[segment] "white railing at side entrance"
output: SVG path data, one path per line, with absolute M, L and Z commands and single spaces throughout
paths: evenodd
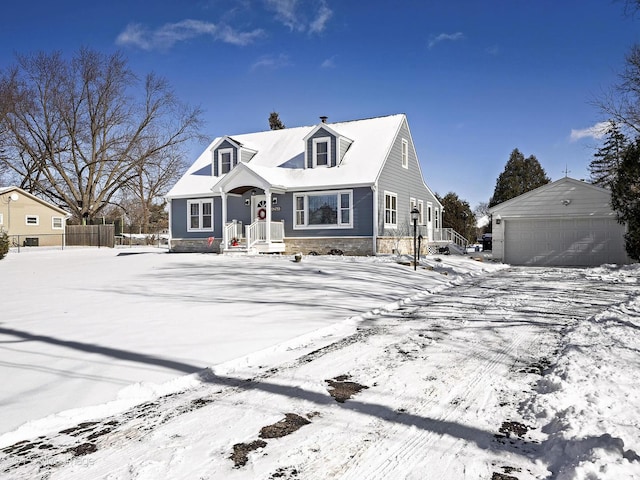
M 259 242 L 267 242 L 267 222 L 259 220 L 246 227 L 246 231 L 247 247 L 249 248 Z M 270 222 L 270 241 L 273 243 L 280 243 L 284 241 L 284 222 Z

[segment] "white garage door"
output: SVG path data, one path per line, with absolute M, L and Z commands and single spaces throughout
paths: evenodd
M 596 266 L 607 263 L 625 263 L 627 259 L 624 247 L 624 227 L 618 224 L 615 219 L 580 218 L 575 219 L 541 220 L 505 220 L 505 262 L 516 265 L 592 266 Z

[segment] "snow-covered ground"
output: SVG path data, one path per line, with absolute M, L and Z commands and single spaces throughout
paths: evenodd
M 0 478 L 216 479 L 431 478 L 554 479 L 640 478 L 640 299 L 637 266 L 588 269 L 516 269 L 456 256 L 426 257 L 417 271 L 390 258 L 306 257 L 299 264 L 286 257 L 230 257 L 190 254 L 172 255 L 156 249 L 28 251 L 10 255 L 0 263 L 0 274 L 14 286 L 4 301 L 0 322 Z

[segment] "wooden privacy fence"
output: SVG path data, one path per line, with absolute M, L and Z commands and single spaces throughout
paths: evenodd
M 115 244 L 115 226 L 106 224 L 104 225 L 66 225 L 66 246 L 85 246 L 108 247 L 113 248 Z

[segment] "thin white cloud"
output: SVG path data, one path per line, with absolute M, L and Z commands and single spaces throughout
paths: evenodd
M 275 13 L 275 18 L 292 31 L 302 32 L 306 31 L 310 34 L 321 33 L 326 27 L 327 23 L 333 15 L 333 11 L 328 6 L 326 0 L 320 0 L 317 4 L 317 8 L 311 12 L 305 11 L 302 9 L 311 3 L 307 2 L 301 2 L 298 0 L 265 0 L 267 7 Z
M 272 55 L 266 55 L 259 58 L 251 67 L 251 72 L 259 69 L 277 69 L 292 65 L 288 56 L 284 54 L 281 54 L 276 56 Z
M 496 45 L 489 47 L 485 50 L 487 54 L 494 56 L 495 56 L 499 55 L 501 51 L 499 47 Z
M 602 139 L 606 135 L 610 128 L 610 122 L 606 121 L 607 122 L 600 122 L 590 127 L 583 129 L 571 129 L 570 140 L 571 142 L 575 142 L 581 139 L 585 138 Z
M 334 68 L 336 67 L 335 60 L 335 56 L 333 56 L 331 57 L 326 59 L 321 63 L 321 67 L 324 68 Z
M 333 14 L 332 10 L 328 8 L 326 4 L 322 2 L 319 9 L 318 13 L 315 19 L 311 23 L 309 29 L 309 33 L 319 33 L 324 30 L 327 23 Z
M 446 41 L 456 41 L 461 40 L 465 38 L 463 32 L 457 32 L 452 34 L 442 33 L 436 36 L 434 36 L 429 40 L 428 47 L 431 49 L 439 43 Z
M 173 47 L 176 43 L 200 36 L 205 35 L 226 43 L 242 46 L 249 44 L 264 34 L 263 30 L 258 29 L 248 32 L 238 32 L 226 25 L 217 25 L 213 23 L 189 19 L 174 23 L 166 24 L 156 30 L 152 30 L 140 24 L 130 24 L 116 38 L 117 45 L 132 46 L 146 50 L 161 49 L 165 50 Z
M 276 19 L 292 30 L 300 31 L 304 29 L 304 27 L 301 22 L 296 11 L 297 10 L 298 0 L 266 0 L 267 6 L 271 8 L 276 14 Z

